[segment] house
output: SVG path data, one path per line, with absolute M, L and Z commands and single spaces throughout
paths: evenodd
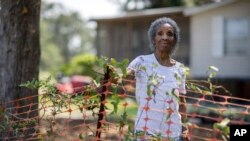
M 250 98 L 249 91 L 250 93 L 250 28 L 250 0 L 224 0 L 224 1 L 193 8 L 177 7 L 153 9 L 126 13 L 126 14 L 114 17 L 94 19 L 93 20 L 97 22 L 97 27 L 96 46 L 98 55 L 102 55 L 115 58 L 121 60 L 124 58 L 131 60 L 138 55 L 151 53 L 148 47 L 147 30 L 151 22 L 156 18 L 164 16 L 171 17 L 177 22 L 181 29 L 181 42 L 174 58 L 190 67 L 192 79 L 202 79 L 207 78 L 206 70 L 212 65 L 220 68 L 216 78 L 217 83 L 223 85 L 236 96 L 246 98 Z
M 132 12 L 122 15 L 115 17 L 107 18 L 91 19 L 97 22 L 96 48 L 98 56 L 102 55 L 114 58 L 120 61 L 125 58 L 127 58 L 130 60 L 134 59 L 137 56 L 143 54 L 147 54 L 151 52 L 149 48 L 149 44 L 147 35 L 147 31 L 149 27 L 151 22 L 157 18 L 164 16 L 170 17 L 176 20 L 181 28 L 182 32 L 182 36 L 181 37 L 182 41 L 179 45 L 181 49 L 176 52 L 176 58 L 184 63 L 188 64 L 189 56 L 189 24 L 189 17 L 186 17 L 182 14 L 184 9 L 182 6 L 177 8 L 162 8 L 150 10 L 145 10 Z
M 211 65 L 217 66 L 219 70 L 217 77 L 218 83 L 221 83 L 233 93 L 240 97 L 250 98 L 249 92 L 250 92 L 250 22 L 250 0 L 227 0 L 220 3 L 216 3 L 199 7 L 184 10 L 184 14 L 190 18 L 190 45 L 191 49 L 190 53 L 190 67 L 193 78 L 203 78 L 206 74 L 207 67 Z

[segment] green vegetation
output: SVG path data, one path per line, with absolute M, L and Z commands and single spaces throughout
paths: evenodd
M 118 4 L 121 8 L 121 9 L 125 11 L 129 11 L 145 9 L 160 8 L 165 7 L 169 7 L 186 6 L 193 6 L 202 5 L 215 2 L 214 0 L 146 0 L 148 1 L 142 0 L 127 0 L 123 1 L 113 1 L 113 2 Z
M 62 65 L 60 70 L 66 75 L 69 76 L 76 74 L 80 75 L 84 75 L 91 76 L 93 78 L 95 77 L 96 73 L 96 72 L 92 70 L 95 70 L 96 64 L 95 64 L 97 57 L 95 55 L 87 54 L 81 54 L 74 56 L 70 61 L 69 63 Z
M 94 30 L 87 26 L 87 22 L 83 19 L 80 16 L 77 12 L 73 11 L 66 10 L 63 6 L 58 3 L 48 3 L 44 1 L 42 2 L 41 17 L 40 27 L 41 37 L 40 36 L 41 44 L 41 56 L 40 71 L 58 71 L 58 69 L 62 65 L 69 62 L 72 57 L 79 54 L 83 54 L 92 53 L 95 51 L 93 47 L 93 42 L 94 38 L 93 34 Z
M 82 113 L 88 111 L 89 114 L 92 115 L 92 120 L 96 120 L 99 114 L 100 105 L 102 102 L 105 106 L 105 119 L 109 122 L 116 124 L 119 129 L 128 128 L 128 132 L 124 135 L 128 140 L 134 137 L 133 128 L 133 119 L 135 118 L 137 110 L 137 106 L 135 100 L 127 97 L 128 96 L 121 91 L 123 84 L 120 80 L 126 77 L 126 69 L 128 62 L 127 58 L 122 61 L 118 62 L 112 58 L 103 57 L 99 58 L 85 56 L 87 61 L 82 60 L 83 56 L 76 56 L 70 64 L 72 68 L 73 67 L 78 68 L 74 71 L 78 71 L 80 72 L 84 70 L 81 65 L 88 64 L 92 59 L 94 68 L 92 69 L 96 69 L 95 73 L 98 73 L 100 77 L 99 79 L 95 79 L 94 83 L 85 87 L 85 91 L 76 95 L 75 94 L 73 98 L 71 95 L 64 93 L 65 94 L 58 93 L 53 84 L 50 83 L 50 79 L 44 80 L 35 80 L 22 85 L 29 88 L 41 89 L 43 93 L 40 97 L 40 101 L 41 107 L 51 107 L 51 115 L 55 117 L 57 115 L 65 111 L 72 113 L 73 109 L 78 111 Z M 228 127 L 227 123 L 231 120 L 227 120 L 227 116 L 232 116 L 233 111 L 230 109 L 228 109 L 232 111 L 225 111 L 222 113 L 216 111 L 212 113 L 214 111 L 209 108 L 219 109 L 221 105 L 212 105 L 207 102 L 201 103 L 197 108 L 192 107 L 188 107 L 188 113 L 192 114 L 194 112 L 198 115 L 202 115 L 210 117 L 213 113 L 213 117 L 216 114 L 226 119 L 219 123 L 215 123 L 213 128 L 220 131 L 222 133 L 222 138 L 228 138 Z M 212 83 L 213 78 L 216 76 L 217 68 L 213 67 L 209 67 L 208 74 L 208 81 L 187 81 L 187 86 L 189 91 L 193 93 L 197 93 L 205 95 L 212 96 L 214 91 L 216 93 L 217 86 Z M 103 80 L 107 73 L 109 74 L 108 80 Z M 106 96 L 105 100 L 101 99 L 101 97 L 104 93 Z M 69 72 L 75 70 L 68 70 Z M 153 80 L 157 78 L 152 77 Z M 81 137 L 84 138 L 82 134 L 81 133 Z M 156 82 L 152 81 L 152 82 L 157 83 L 157 79 Z M 188 125 L 193 124 L 186 123 Z M 228 117 L 231 119 L 233 117 Z

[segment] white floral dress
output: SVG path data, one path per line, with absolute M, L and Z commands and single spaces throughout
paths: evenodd
M 185 83 L 185 76 L 184 67 L 181 63 L 177 62 L 174 66 L 168 67 L 160 65 L 156 59 L 154 53 L 149 55 L 143 55 L 136 58 L 129 64 L 128 69 L 132 69 L 135 73 L 136 83 L 136 99 L 139 106 L 135 123 L 135 131 L 143 131 L 149 134 L 166 138 L 176 138 L 181 136 L 182 125 L 181 124 L 181 116 L 179 113 L 179 102 L 178 104 L 179 93 L 186 94 Z

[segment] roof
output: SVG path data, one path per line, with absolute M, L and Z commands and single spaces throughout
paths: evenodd
M 179 13 L 183 14 L 182 13 L 185 8 L 186 7 L 169 7 L 167 8 L 162 8 L 150 9 L 135 11 L 128 12 L 121 14 L 118 16 L 107 17 L 97 18 L 93 18 L 89 20 L 94 21 L 103 21 L 116 20 L 125 19 L 136 18 L 148 16 L 153 16 L 157 15 L 170 14 Z
M 137 18 L 149 16 L 163 15 L 166 14 L 175 14 L 177 13 L 182 14 L 185 16 L 189 16 L 203 12 L 207 11 L 224 6 L 232 3 L 237 1 L 239 0 L 224 0 L 222 1 L 204 5 L 202 6 L 193 7 L 189 8 L 185 7 L 173 7 L 150 9 L 136 11 L 128 12 L 123 13 L 119 15 L 110 17 L 106 17 L 98 18 L 98 17 L 90 19 L 90 21 L 98 21 L 96 22 L 103 21 L 107 21 L 120 20 L 124 19 Z
M 189 8 L 186 8 L 183 12 L 184 15 L 189 16 L 197 14 L 203 12 L 217 8 L 230 4 L 237 1 L 238 0 L 225 0 L 221 2 L 217 2 L 201 6 Z

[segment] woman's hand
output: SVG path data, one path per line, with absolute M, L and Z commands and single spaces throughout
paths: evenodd
M 182 141 L 190 141 L 190 137 L 188 128 L 186 126 L 182 126 Z

